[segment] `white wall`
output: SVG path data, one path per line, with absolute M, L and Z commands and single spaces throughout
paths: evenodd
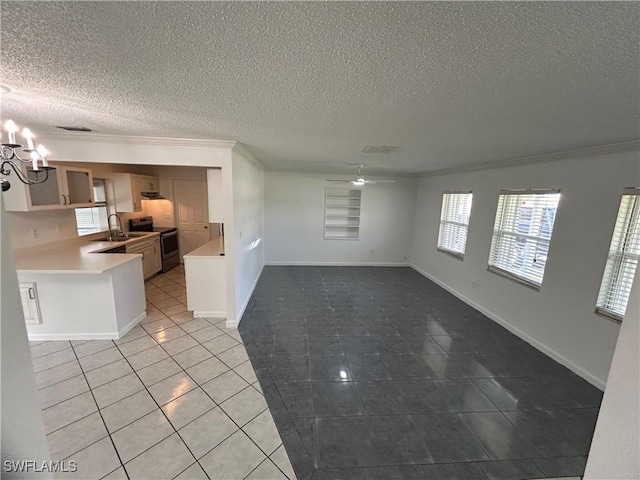
M 235 272 L 235 318 L 230 314 L 227 321 L 227 327 L 239 322 L 249 300 L 264 265 L 264 171 L 237 151 L 233 150 L 231 163 L 233 196 L 233 217 L 231 223 L 225 215 L 225 242 L 228 267 L 232 265 Z M 228 242 L 229 237 L 233 238 L 233 242 Z M 229 305 L 227 310 L 231 312 Z
M 495 320 L 501 323 L 602 389 L 605 384 L 620 325 L 593 313 L 623 187 L 637 184 L 640 178 L 640 164 L 637 151 L 550 162 L 492 169 L 480 171 L 420 178 L 411 260 L 413 266 Z M 487 265 L 499 191 L 503 189 L 545 188 L 560 187 L 561 197 L 542 288 L 537 291 L 487 271 Z M 465 258 L 462 262 L 436 250 L 442 190 L 472 190 L 474 195 Z
M 597 423 L 589 455 L 584 478 L 590 480 L 613 479 L 623 480 L 640 478 L 640 276 L 637 273 L 625 317 L 622 324 Z
M 20 298 L 16 273 L 13 263 L 2 203 L 0 198 L 0 222 L 1 238 L 0 242 L 1 262 L 1 321 L 0 325 L 1 351 L 1 402 L 2 407 L 1 424 L 1 457 L 3 465 L 5 461 L 34 460 L 41 466 L 43 461 L 49 461 L 48 447 L 36 387 Z M 23 473 L 8 473 L 2 470 L 2 478 L 53 478 L 49 472 L 38 474 L 33 472 Z
M 265 172 L 265 258 L 267 264 L 355 264 L 390 265 L 407 264 L 410 253 L 417 184 L 416 178 L 398 178 L 395 184 L 380 184 L 365 186 L 362 192 L 360 228 L 360 237 L 359 241 L 339 240 L 323 240 L 325 188 L 336 185 L 327 182 L 327 178 L 341 178 L 341 176 L 331 175 L 279 172 Z

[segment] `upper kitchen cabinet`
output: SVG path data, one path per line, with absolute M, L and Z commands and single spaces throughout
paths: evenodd
M 55 166 L 55 170 L 50 170 L 48 179 L 43 183 L 31 185 L 26 185 L 16 182 L 11 186 L 13 187 L 4 194 L 5 210 L 10 211 L 30 211 L 90 207 L 94 205 L 93 182 L 91 170 L 83 168 L 51 165 Z M 29 173 L 29 177 L 33 177 L 33 173 Z
M 155 192 L 159 191 L 159 179 L 155 176 L 151 176 L 122 173 L 115 173 L 113 177 L 115 196 L 116 211 L 121 212 L 138 212 L 142 211 L 142 197 L 141 192 Z
M 207 169 L 208 202 L 209 222 L 212 223 L 224 223 L 223 195 L 222 190 L 222 169 Z

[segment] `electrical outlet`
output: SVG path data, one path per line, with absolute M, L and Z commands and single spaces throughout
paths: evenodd
M 31 235 L 33 238 L 37 238 L 38 236 L 38 230 L 35 228 L 31 228 Z
M 473 288 L 474 286 L 474 288 L 478 286 L 478 282 L 474 280 L 474 281 L 471 282 L 472 286 Z

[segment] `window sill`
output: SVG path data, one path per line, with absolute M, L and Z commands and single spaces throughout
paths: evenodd
M 489 265 L 486 270 L 520 284 L 525 286 L 531 289 L 536 291 L 540 291 L 542 285 L 536 284 L 516 275 L 496 267 Z
M 618 315 L 603 309 L 597 308 L 594 311 L 596 314 L 605 318 L 610 321 L 620 324 L 622 323 L 623 319 L 623 317 L 618 316 Z
M 84 237 L 92 235 L 101 234 L 109 234 L 109 229 L 105 230 L 99 229 L 101 230 L 96 230 L 88 231 L 78 232 L 78 237 Z
M 437 247 L 437 251 L 438 251 L 453 257 L 460 261 L 464 261 L 464 253 L 457 252 L 439 247 Z

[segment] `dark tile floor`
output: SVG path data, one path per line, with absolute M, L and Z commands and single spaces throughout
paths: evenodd
M 265 267 L 239 329 L 276 424 L 299 479 L 508 479 L 582 476 L 602 396 L 601 392 L 562 366 L 409 268 L 331 267 Z

